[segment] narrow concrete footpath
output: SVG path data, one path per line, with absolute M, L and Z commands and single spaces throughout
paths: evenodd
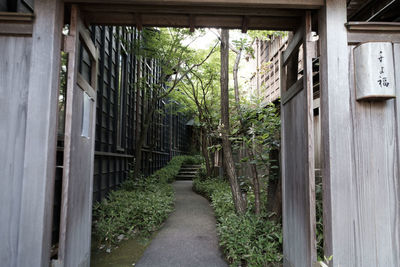
M 175 210 L 166 221 L 163 227 L 152 241 L 135 267 L 198 267 L 202 266 L 207 267 L 228 266 L 224 260 L 218 246 L 218 241 L 216 231 L 216 222 L 212 208 L 206 199 L 192 191 L 192 181 L 176 181 L 173 185 L 176 197 Z

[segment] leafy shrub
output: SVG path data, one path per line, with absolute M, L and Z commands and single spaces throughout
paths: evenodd
M 202 164 L 200 169 L 198 171 L 196 175 L 197 178 L 201 181 L 202 181 L 206 180 L 207 176 L 207 173 L 205 164 Z
M 125 190 L 120 190 L 111 192 L 107 199 L 95 205 L 93 210 L 94 224 L 93 230 L 97 240 L 108 245 L 116 244 L 120 235 L 128 236 L 137 233 L 147 236 L 158 228 L 173 210 L 174 194 L 172 187 L 167 184 L 151 184 L 149 181 L 149 188 L 143 187 L 140 189 L 131 191 Z
M 228 262 L 234 266 L 265 266 L 269 264 L 274 264 L 282 261 L 282 232 L 281 225 L 269 220 L 267 214 L 264 213 L 259 216 L 254 215 L 252 212 L 248 212 L 244 215 L 240 216 L 235 213 L 234 205 L 230 189 L 228 183 L 220 179 L 208 179 L 204 181 L 200 181 L 200 179 L 194 179 L 194 190 L 211 200 L 217 219 L 217 229 L 219 237 L 219 241 Z
M 173 209 L 174 197 L 174 192 L 172 188 L 168 183 L 174 181 L 175 177 L 178 173 L 183 163 L 190 162 L 198 162 L 199 158 L 194 156 L 176 156 L 163 168 L 146 178 L 137 179 L 133 179 L 133 175 L 121 185 L 120 190 L 111 192 L 108 197 L 101 202 L 94 205 L 93 210 L 93 233 L 97 241 L 108 246 L 115 244 L 119 241 L 118 237 L 122 235 L 127 236 L 137 234 L 148 236 L 159 227 Z
M 204 162 L 204 158 L 200 155 L 195 155 L 193 156 L 186 156 L 185 162 L 183 163 L 191 165 L 196 165 L 200 164 Z

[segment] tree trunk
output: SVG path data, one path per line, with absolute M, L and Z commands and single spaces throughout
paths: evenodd
M 141 173 L 142 166 L 141 161 L 142 163 L 142 150 L 148 131 L 150 124 L 150 118 L 151 118 L 154 111 L 154 109 L 152 109 L 148 111 L 148 112 L 144 117 L 144 121 L 142 125 L 142 128 L 140 132 L 139 139 L 136 146 L 135 156 L 134 177 L 134 178 L 138 178 L 140 173 Z
M 242 48 L 238 50 L 234 51 L 236 53 L 236 57 L 233 69 L 234 88 L 235 96 L 235 100 L 237 111 L 239 115 L 240 121 L 241 126 L 244 127 L 242 112 L 240 106 L 240 99 L 238 79 L 238 70 L 241 58 Z M 257 167 L 255 163 L 251 163 L 250 164 L 250 169 L 252 177 L 253 190 L 255 197 L 255 214 L 261 214 L 260 191 L 260 183 L 259 181 Z M 251 162 L 255 161 L 255 157 L 250 147 L 248 153 L 249 158 Z
M 240 111 L 240 98 L 239 94 L 238 75 L 238 70 L 242 52 L 242 49 L 239 49 L 237 52 L 235 61 L 233 69 L 234 86 L 235 94 L 235 98 L 236 106 L 238 110 L 239 113 Z
M 271 180 L 271 179 L 268 180 L 268 184 L 267 205 L 267 211 L 275 214 L 271 217 L 273 220 L 277 220 L 281 218 L 282 212 L 282 190 L 281 175 L 281 171 L 280 167 L 277 169 L 271 169 L 269 173 L 270 173 L 269 177 L 276 176 L 276 179 Z M 273 150 L 270 155 L 271 159 L 276 161 L 279 163 L 276 165 L 280 166 L 280 150 Z
M 252 175 L 253 190 L 255 197 L 255 214 L 259 215 L 261 212 L 260 189 L 260 183 L 258 175 L 257 167 L 255 163 L 252 163 L 255 159 L 253 152 L 250 150 L 253 148 L 250 148 L 248 153 L 250 161 L 250 167 Z
M 229 31 L 226 29 L 222 29 L 221 32 L 221 98 L 221 116 L 222 128 L 221 126 L 223 148 L 224 158 L 226 169 L 227 175 L 229 179 L 231 189 L 236 211 L 239 215 L 245 213 L 246 209 L 246 203 L 243 198 L 241 192 L 237 178 L 236 171 L 233 159 L 231 145 L 229 138 L 229 93 L 228 89 L 229 59 Z
M 210 162 L 210 158 L 208 148 L 208 141 L 204 127 L 201 127 L 201 147 L 203 156 L 205 160 L 206 165 L 207 177 L 211 177 L 212 175 L 212 171 Z

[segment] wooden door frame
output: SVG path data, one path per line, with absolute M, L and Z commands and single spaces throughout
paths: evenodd
M 19 225 L 13 226 L 19 228 L 18 241 L 18 249 L 9 255 L 17 258 L 17 266 L 48 266 L 50 257 L 53 209 L 54 183 L 56 160 L 58 96 L 61 41 L 64 13 L 64 6 L 63 1 L 42 0 L 35 0 L 35 17 L 32 25 L 25 26 L 21 24 L 17 27 L 23 30 L 23 35 L 32 32 L 32 45 L 29 78 L 28 99 L 26 125 L 26 132 L 24 152 L 24 162 L 20 162 L 23 169 L 22 186 L 22 197 L 19 210 L 20 214 Z
M 315 197 L 314 142 L 314 137 L 313 122 L 314 118 L 313 111 L 313 75 L 312 58 L 316 58 L 316 43 L 312 35 L 312 19 L 310 11 L 306 11 L 303 22 L 294 34 L 290 36 L 287 48 L 281 53 L 280 62 L 281 113 L 281 147 L 282 191 L 283 238 L 284 266 L 311 266 L 315 264 L 317 259 L 316 246 L 316 230 Z M 302 110 L 298 110 L 302 120 L 305 116 L 304 127 L 305 136 L 300 136 L 300 138 L 305 138 L 305 149 L 306 157 L 298 159 L 306 172 L 298 175 L 306 180 L 304 181 L 297 181 L 299 177 L 289 175 L 286 168 L 294 168 L 291 161 L 287 162 L 289 158 L 286 153 L 286 149 L 289 149 L 285 136 L 290 131 L 300 131 L 300 129 L 294 129 L 286 128 L 285 116 L 291 116 L 294 111 L 286 110 L 286 105 L 293 101 L 298 97 L 304 97 L 299 93 L 306 94 L 304 103 L 301 103 Z M 306 196 L 304 203 L 292 203 L 289 199 L 293 196 L 290 190 L 294 188 L 294 184 L 306 185 L 298 189 L 297 193 Z M 293 234 L 299 231 L 308 233 L 304 236 L 306 244 L 299 244 L 294 242 L 290 242 L 289 239 L 294 238 Z M 303 76 L 298 80 L 298 60 L 300 46 L 302 46 L 303 56 Z M 305 212 L 301 218 L 295 218 L 285 209 L 292 210 L 298 208 L 302 208 Z M 305 228 L 302 229 L 292 229 L 291 224 L 296 219 L 300 220 L 297 222 Z M 305 253 L 303 253 L 293 248 L 293 246 L 306 246 Z M 294 153 L 304 152 L 296 150 Z M 298 251 L 300 255 L 294 255 Z M 288 122 L 288 127 L 292 121 Z M 285 229 L 289 232 L 285 234 Z
M 67 244 L 66 246 L 68 231 L 68 210 L 72 207 L 69 207 L 70 197 L 70 181 L 71 160 L 70 155 L 73 151 L 73 142 L 72 137 L 77 130 L 74 124 L 73 117 L 75 106 L 81 103 L 75 103 L 74 99 L 76 85 L 86 94 L 90 97 L 89 101 L 93 101 L 89 116 L 91 119 L 89 126 L 90 133 L 88 138 L 92 148 L 91 157 L 90 175 L 90 186 L 89 190 L 90 210 L 92 205 L 92 201 L 94 153 L 94 148 L 96 123 L 97 71 L 98 56 L 99 54 L 97 49 L 94 45 L 87 31 L 86 26 L 81 23 L 81 14 L 78 6 L 72 4 L 71 11 L 71 17 L 69 33 L 64 39 L 64 49 L 68 54 L 67 97 L 65 113 L 64 155 L 61 203 L 60 225 L 59 238 L 58 259 L 54 261 L 54 266 L 64 266 Z M 81 44 L 87 51 L 92 62 L 90 73 L 91 79 L 90 83 L 80 74 L 78 69 L 79 65 L 79 44 Z
M 28 265 L 47 266 L 49 257 L 54 179 L 54 171 L 56 150 L 57 112 L 58 90 L 61 38 L 61 31 L 63 24 L 63 1 L 36 0 L 35 5 L 36 17 L 33 26 L 32 61 L 30 73 L 27 126 L 25 153 L 23 189 L 24 194 L 21 204 L 21 217 L 18 254 L 20 265 Z M 347 49 L 348 38 L 345 26 L 346 21 L 346 0 L 281 1 L 255 0 L 238 2 L 233 0 L 209 0 L 203 8 L 204 12 L 213 8 L 227 16 L 236 14 L 243 4 L 263 10 L 270 8 L 288 14 L 304 4 L 315 3 L 304 8 L 320 9 L 319 18 L 319 25 L 321 48 L 321 101 L 322 149 L 324 153 L 324 191 L 325 251 L 328 256 L 333 255 L 339 262 L 342 256 L 345 260 L 349 248 L 335 242 L 352 234 L 351 223 L 346 216 L 338 216 L 338 208 L 351 201 L 346 187 L 350 183 L 345 179 L 352 176 L 350 142 L 351 135 L 350 122 L 350 106 L 343 99 L 347 99 L 349 90 L 347 73 L 348 55 L 342 51 Z M 175 2 L 189 10 L 196 10 L 204 1 L 198 0 L 167 0 L 154 2 L 167 3 L 166 7 L 172 8 Z M 106 5 L 107 0 L 67 0 L 66 3 L 75 2 L 89 7 L 98 3 Z M 138 25 L 140 16 L 131 15 L 125 22 L 130 25 Z M 118 0 L 119 4 L 144 4 L 144 0 Z M 245 28 L 244 19 L 234 21 L 237 28 Z M 234 6 L 224 13 L 224 5 Z M 190 21 L 184 24 L 190 26 Z M 243 17 L 247 14 L 239 13 Z M 342 230 L 341 225 L 346 225 Z
M 275 26 L 278 25 L 275 16 L 271 19 L 266 19 L 266 24 L 262 24 L 261 28 L 268 28 L 271 24 L 270 28 L 279 29 L 293 30 L 298 27 L 297 20 L 292 18 L 304 13 L 304 10 L 283 10 L 275 7 L 273 12 L 284 12 L 281 14 L 286 14 L 285 20 L 286 19 L 291 22 L 286 25 L 279 22 L 279 27 Z M 107 23 L 113 25 L 122 25 L 124 24 L 133 25 L 132 21 L 119 20 L 117 21 L 99 21 L 99 18 L 107 18 L 103 16 L 95 16 L 86 10 L 92 5 L 83 5 L 82 8 L 84 11 L 83 17 L 87 26 L 91 23 L 98 23 L 102 24 Z M 65 211 L 61 213 L 61 222 L 65 221 L 60 228 L 60 235 L 59 258 L 54 262 L 55 266 L 63 266 L 65 245 L 65 225 L 67 214 Z M 71 58 L 76 58 L 77 49 L 76 44 L 71 42 L 67 38 L 64 44 L 65 49 L 70 53 L 70 61 L 68 69 L 74 69 L 77 62 L 72 61 Z M 234 23 L 230 24 L 219 25 L 219 26 L 231 28 L 238 28 L 237 24 L 242 28 L 250 29 L 255 28 L 245 25 L 246 18 L 244 16 L 239 23 L 235 20 Z M 72 127 L 68 123 L 68 118 L 72 115 L 67 112 L 66 115 L 66 143 L 68 143 L 68 130 Z M 218 15 L 222 18 L 228 18 L 231 12 L 238 12 L 228 8 L 227 12 L 222 12 Z M 67 194 L 68 188 L 68 182 L 65 178 L 63 181 L 63 197 Z M 74 84 L 78 81 L 83 79 L 79 79 L 79 74 L 74 74 L 77 76 L 67 80 L 69 83 Z M 158 21 L 151 22 L 150 20 L 149 25 L 160 26 L 167 26 L 161 23 L 160 25 Z M 311 33 L 304 27 L 300 29 L 302 35 Z M 136 16 L 134 25 L 141 26 L 140 21 Z M 68 177 L 68 168 L 64 168 L 64 177 Z M 168 26 L 179 26 L 177 27 L 185 26 L 184 21 L 182 24 L 166 25 Z M 92 76 L 96 74 L 96 67 L 92 71 Z M 82 5 L 74 5 L 74 8 L 80 8 Z M 65 155 L 69 154 L 68 147 L 65 151 Z M 195 25 L 187 25 L 191 28 L 195 28 Z M 309 84 L 305 82 L 304 86 L 308 88 Z M 94 137 L 95 124 L 92 128 Z M 311 20 L 308 20 L 309 25 L 311 28 Z M 90 50 L 95 50 L 95 48 L 87 47 Z M 89 39 L 84 34 L 83 39 Z M 65 160 L 68 166 L 68 157 Z M 307 46 L 306 40 L 303 45 Z M 68 95 L 68 99 L 73 96 Z M 68 205 L 66 201 L 63 205 Z M 205 26 L 200 24 L 201 28 Z M 190 9 L 194 9 L 191 5 Z M 313 173 L 313 169 L 309 172 Z M 216 20 L 211 23 L 216 23 Z M 252 9 L 251 12 L 255 12 Z M 107 17 L 111 17 L 113 20 L 113 16 Z

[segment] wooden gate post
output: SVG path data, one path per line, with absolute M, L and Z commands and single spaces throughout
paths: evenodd
M 57 111 L 59 84 L 60 60 L 60 53 L 63 19 L 63 1 L 45 0 L 35 0 L 35 19 L 33 27 L 31 62 L 28 97 L 28 103 L 25 148 L 24 168 L 20 219 L 18 241 L 18 261 L 17 266 L 49 266 L 50 256 L 53 202 L 55 169 L 57 130 Z
M 324 225 L 324 252 L 326 256 L 333 256 L 332 266 L 355 266 L 354 261 L 352 211 L 351 205 L 352 201 L 351 189 L 353 176 L 351 142 L 352 135 L 349 81 L 348 66 L 349 58 L 347 44 L 347 31 L 344 25 L 347 21 L 346 14 L 346 0 L 326 0 L 326 5 L 320 10 L 319 19 L 319 31 L 321 46 L 320 68 L 321 94 L 321 131 L 323 157 Z

